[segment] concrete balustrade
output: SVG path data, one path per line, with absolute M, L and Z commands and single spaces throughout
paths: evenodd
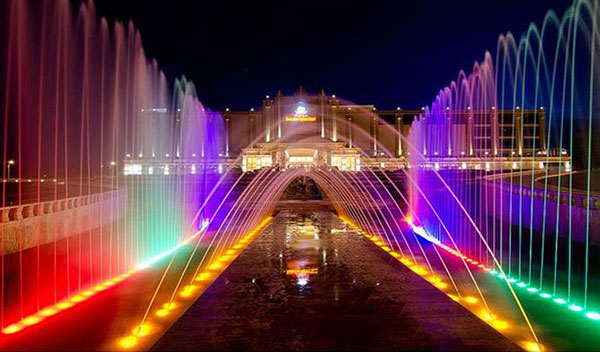
M 526 185 L 519 185 L 519 176 L 527 177 L 530 181 L 531 177 L 531 172 L 525 172 L 521 175 L 513 176 L 513 183 L 510 183 L 510 175 L 495 175 L 484 180 L 487 192 L 488 201 L 496 205 L 490 208 L 494 217 L 507 223 L 520 224 L 524 227 L 531 227 L 536 231 L 546 231 L 546 235 L 554 235 L 557 229 L 560 237 L 570 237 L 573 241 L 586 242 L 586 232 L 589 228 L 589 243 L 600 245 L 600 203 L 600 194 L 593 193 L 589 195 L 589 218 L 588 216 L 588 196 L 585 191 L 573 189 L 571 192 L 567 189 L 549 185 L 547 190 L 543 182 L 533 182 L 533 190 L 530 182 Z M 568 221 L 568 216 L 572 216 L 572 221 Z M 586 225 L 589 219 L 589 227 Z
M 10 253 L 82 233 L 111 223 L 123 217 L 125 212 L 126 192 L 122 190 L 114 190 L 91 195 L 38 203 L 27 204 L 0 208 L 0 236 L 2 236 L 4 248 L 4 254 Z

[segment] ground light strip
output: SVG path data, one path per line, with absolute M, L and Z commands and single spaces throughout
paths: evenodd
M 187 285 L 181 288 L 177 295 L 182 299 L 193 302 L 205 291 L 202 288 L 206 289 L 233 261 L 237 256 L 268 224 L 272 219 L 272 217 L 267 217 L 257 226 L 241 238 L 229 249 L 222 255 L 208 265 L 206 270 L 198 274 L 193 281 L 199 283 Z M 125 350 L 136 348 L 142 342 L 144 337 L 155 334 L 159 331 L 162 324 L 148 320 L 142 325 L 133 328 L 131 335 L 118 339 L 117 344 L 118 348 Z M 181 315 L 184 311 L 178 310 L 182 305 L 182 301 L 169 301 L 161 305 L 154 313 L 157 320 L 166 320 L 171 315 L 178 311 Z
M 29 315 L 17 322 L 9 325 L 1 330 L 2 334 L 8 335 L 16 333 L 41 322 L 46 318 L 53 316 L 61 312 L 69 309 L 93 296 L 98 293 L 103 291 L 126 279 L 135 273 L 150 267 L 159 260 L 173 253 L 180 248 L 188 244 L 196 238 L 208 228 L 208 221 L 203 221 L 200 230 L 188 237 L 178 244 L 170 249 L 159 254 L 139 264 L 134 268 L 120 275 L 93 286 L 87 290 L 75 293 L 72 297 L 66 298 L 55 304 L 43 308 L 37 312 Z
M 475 297 L 471 296 L 460 297 L 457 295 L 451 294 L 444 291 L 449 285 L 442 281 L 439 277 L 420 266 L 411 259 L 393 250 L 381 239 L 376 236 L 370 235 L 352 222 L 344 217 L 340 217 L 342 220 L 360 234 L 371 241 L 376 245 L 396 259 L 444 293 L 453 300 L 474 309 L 479 300 Z M 414 225 L 412 222 L 407 222 L 415 233 L 426 240 L 463 259 L 473 266 L 491 273 L 491 269 L 457 252 L 443 244 L 437 239 L 428 234 L 422 227 Z M 508 323 L 500 319 L 482 307 L 480 314 L 476 314 L 473 310 L 469 309 L 475 315 L 495 329 L 501 332 L 508 328 Z M 520 344 L 528 351 L 536 352 L 542 350 L 541 344 L 529 341 L 525 341 Z
M 526 291 L 531 294 L 538 294 L 542 298 L 568 308 L 571 311 L 583 314 L 588 318 L 595 321 L 600 320 L 600 313 L 593 311 L 584 309 L 584 307 L 572 303 L 568 305 L 569 301 L 561 297 L 544 292 L 526 283 L 511 277 L 508 277 L 503 274 L 459 253 L 451 248 L 441 243 L 436 238 L 435 241 L 430 240 L 430 236 L 426 237 L 420 236 L 435 244 L 449 253 L 455 256 L 463 259 L 472 266 L 477 268 L 482 269 L 492 275 L 496 276 L 504 282 L 508 281 L 509 282 L 518 288 Z M 415 233 L 420 235 L 416 230 Z M 416 227 L 421 229 L 423 227 Z
M 472 266 L 485 271 L 492 275 L 496 276 L 504 282 L 508 281 L 515 287 L 526 291 L 531 294 L 539 294 L 540 297 L 546 300 L 551 301 L 559 305 L 567 307 L 571 311 L 585 315 L 589 319 L 596 321 L 600 320 L 600 313 L 593 311 L 584 309 L 584 307 L 571 303 L 570 305 L 568 300 L 561 297 L 544 292 L 537 288 L 511 277 L 508 277 L 499 272 L 488 267 L 462 254 L 443 244 L 438 240 L 428 235 L 423 228 L 410 223 L 415 233 L 430 242 L 435 244 L 449 253 L 464 260 Z

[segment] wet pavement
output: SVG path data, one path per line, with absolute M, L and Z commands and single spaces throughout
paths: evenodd
M 349 228 L 331 213 L 323 212 L 304 214 L 280 212 L 274 221 L 230 266 L 154 346 L 153 350 L 417 350 L 518 350 L 518 347 L 383 251 Z

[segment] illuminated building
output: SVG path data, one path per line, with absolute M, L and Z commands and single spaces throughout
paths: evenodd
M 220 152 L 212 158 L 199 155 L 180 157 L 180 143 L 175 138 L 161 145 L 159 154 L 154 149 L 143 153 L 153 155 L 154 159 L 143 158 L 126 160 L 125 174 L 148 174 L 195 173 L 206 164 L 221 170 L 229 166 L 240 166 L 245 172 L 267 167 L 336 167 L 343 171 L 358 171 L 363 166 L 390 169 L 412 166 L 416 161 L 409 154 L 422 154 L 416 162 L 425 167 L 497 170 L 502 169 L 534 169 L 561 165 L 568 167 L 570 158 L 565 151 L 557 152 L 547 148 L 547 135 L 544 109 L 532 110 L 500 110 L 493 108 L 487 111 L 463 110 L 445 111 L 427 120 L 424 109 L 410 110 L 399 109 L 379 110 L 373 105 L 358 105 L 344 101 L 333 95 L 326 95 L 324 91 L 311 96 L 301 88 L 293 95 L 285 96 L 278 92 L 274 99 L 267 95 L 263 100 L 262 108 L 243 111 L 232 111 L 228 109 L 219 113 L 208 113 L 209 118 L 221 117 L 224 131 L 218 143 Z M 171 125 L 157 122 L 157 109 L 151 109 L 153 124 L 161 129 L 173 129 L 173 137 L 178 135 L 177 113 L 172 114 L 162 111 L 158 112 L 174 121 Z M 419 122 L 423 135 L 419 140 L 431 141 L 421 146 L 409 146 L 410 135 L 415 128 L 415 121 Z M 440 138 L 441 130 L 445 136 L 443 142 L 436 142 Z

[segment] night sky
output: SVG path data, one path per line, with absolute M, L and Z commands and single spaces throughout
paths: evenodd
M 510 31 L 520 36 L 531 22 L 541 23 L 548 9 L 553 9 L 561 15 L 572 2 L 551 0 L 407 1 L 363 1 L 359 3 L 336 1 L 206 1 L 96 0 L 97 12 L 111 21 L 132 19 L 141 32 L 147 54 L 156 59 L 171 81 L 177 76 L 184 75 L 195 82 L 200 100 L 214 110 L 228 108 L 245 110 L 260 106 L 265 94 L 274 95 L 279 88 L 286 94 L 293 93 L 300 84 L 309 92 L 325 91 L 357 103 L 375 104 L 379 109 L 400 107 L 410 109 L 429 104 L 439 89 L 455 78 L 460 69 L 470 71 L 474 61 L 482 59 L 485 50 L 495 51 L 498 35 Z

